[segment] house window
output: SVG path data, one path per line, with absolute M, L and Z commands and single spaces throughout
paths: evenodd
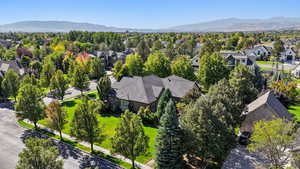
M 120 104 L 120 108 L 123 112 L 124 111 L 128 109 L 129 101 L 125 100 L 121 100 Z

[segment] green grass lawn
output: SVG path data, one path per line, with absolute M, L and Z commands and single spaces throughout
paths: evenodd
M 256 61 L 257 64 L 267 64 L 272 65 L 274 63 L 270 61 Z
M 289 106 L 288 111 L 294 115 L 295 115 L 295 117 L 298 123 L 299 121 L 300 123 L 300 103 L 297 104 Z
M 111 138 L 114 134 L 115 133 L 115 129 L 119 123 L 121 118 L 117 115 L 108 114 L 100 115 L 100 113 L 97 117 L 101 127 L 102 131 L 106 138 L 105 139 L 102 143 L 96 143 L 96 145 L 98 145 L 107 149 L 111 149 Z M 154 149 L 155 137 L 157 133 L 157 129 L 152 127 L 148 127 L 144 126 L 145 134 L 150 137 L 149 146 L 148 152 L 144 155 L 137 158 L 137 162 L 138 161 L 142 163 L 145 163 L 152 159 L 154 155 Z M 63 133 L 70 134 L 70 124 L 75 111 L 77 104 L 81 101 L 78 99 L 74 99 L 66 101 L 62 104 L 63 107 L 67 112 L 68 117 L 67 118 L 68 122 L 64 127 Z M 89 97 L 96 97 L 96 93 L 91 93 L 90 92 Z M 46 124 L 45 120 L 40 120 L 39 123 L 44 125 Z

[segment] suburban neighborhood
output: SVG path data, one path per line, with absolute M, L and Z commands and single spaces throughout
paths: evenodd
M 201 2 L 186 3 L 176 0 L 171 4 L 165 1 L 156 2 L 159 6 L 153 6 L 154 2 L 135 2 L 97 1 L 77 2 L 70 6 L 66 1 L 40 2 L 14 0 L 10 2 L 1 2 L 3 16 L 0 20 L 0 169 L 207 169 L 300 169 L 300 27 L 299 4 L 293 0 L 268 2 L 259 1 L 263 6 L 254 6 L 248 2 L 243 5 L 235 0 L 225 2 Z M 4 16 L 3 11 L 28 8 L 27 13 L 14 12 Z M 186 13 L 204 21 L 199 23 L 191 17 L 186 17 Z M 279 7 L 286 16 L 278 17 Z M 267 10 L 269 14 L 262 14 L 257 11 Z M 148 8 L 155 12 L 149 14 Z

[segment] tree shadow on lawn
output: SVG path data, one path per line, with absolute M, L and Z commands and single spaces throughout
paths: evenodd
M 94 169 L 98 168 L 105 169 L 121 169 L 121 167 L 116 164 L 120 163 L 113 158 L 108 156 L 105 156 L 106 160 L 103 158 L 97 157 L 99 156 L 103 156 L 104 155 L 101 153 L 95 153 L 95 155 L 89 156 L 91 155 L 86 155 L 81 158 L 79 162 L 80 164 L 79 168 L 82 169 L 89 168 Z M 107 160 L 106 159 L 109 159 L 113 161 L 114 162 L 111 162 Z
M 64 159 L 68 159 L 70 157 L 74 159 L 77 159 L 81 157 L 82 156 L 82 152 L 79 150 L 73 147 L 71 147 L 78 143 L 77 142 L 73 142 L 68 140 L 64 141 L 60 141 L 52 139 L 53 144 L 57 146 L 58 149 L 60 154 Z M 50 137 L 48 135 L 56 136 L 52 133 L 48 132 L 44 130 L 38 129 L 37 131 L 33 130 L 25 130 L 21 137 L 20 137 L 23 142 L 30 138 L 40 138 L 47 139 Z M 71 145 L 68 145 L 69 143 Z M 46 133 L 47 135 L 45 135 Z M 68 144 L 66 144 L 67 142 Z
M 66 101 L 62 103 L 62 106 L 71 107 L 75 106 L 77 103 L 76 104 L 75 100 L 68 100 L 70 101 Z

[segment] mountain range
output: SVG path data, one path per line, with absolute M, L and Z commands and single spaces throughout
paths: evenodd
M 2 25 L 0 25 L 0 32 L 60 32 L 68 32 L 72 30 L 88 31 L 95 32 L 123 32 L 127 31 L 134 32 L 224 32 L 247 31 L 267 31 L 290 30 L 300 30 L 300 17 L 273 17 L 275 18 L 263 19 L 247 19 L 229 18 L 197 23 L 193 24 L 189 24 L 166 28 L 160 29 L 143 29 L 123 28 L 113 27 L 102 25 L 87 23 L 82 23 L 63 21 L 25 21 Z

